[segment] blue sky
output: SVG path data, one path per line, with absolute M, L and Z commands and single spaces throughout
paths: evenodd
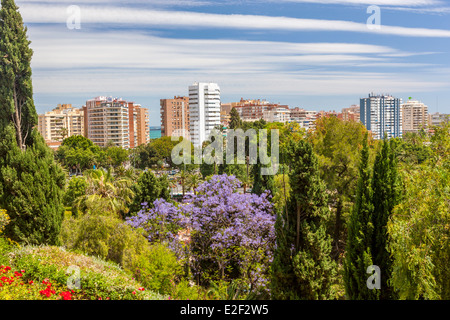
M 391 94 L 405 100 L 410 96 L 427 104 L 431 112 L 450 113 L 450 1 L 432 0 L 198 0 L 133 0 L 129 1 L 73 0 L 50 1 L 16 0 L 28 29 L 28 33 L 34 53 L 32 64 L 35 101 L 38 114 L 50 110 L 60 103 L 70 103 L 79 108 L 89 99 L 101 95 L 110 95 L 139 103 L 150 110 L 150 125 L 159 125 L 159 99 L 188 94 L 188 86 L 197 81 L 217 82 L 221 88 L 223 103 L 241 99 L 264 99 L 310 110 L 337 110 L 359 103 L 359 98 L 367 96 L 370 92 Z M 366 12 L 372 4 L 380 9 L 380 29 L 375 29 L 366 21 L 375 11 Z M 74 12 L 67 9 L 70 5 L 78 5 L 81 29 L 68 29 L 67 22 L 73 22 Z

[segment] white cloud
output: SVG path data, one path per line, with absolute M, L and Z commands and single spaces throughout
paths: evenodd
M 401 6 L 411 6 L 415 7 L 420 6 L 427 6 L 438 5 L 442 3 L 442 1 L 436 0 L 280 0 L 286 2 L 306 3 L 329 4 L 333 4 L 356 5 L 380 5 Z
M 333 31 L 369 33 L 413 37 L 439 37 L 446 38 L 450 37 L 450 30 L 419 28 L 412 28 L 382 25 L 380 30 L 372 30 L 364 23 L 336 20 L 304 19 L 285 17 L 276 17 L 255 15 L 223 14 L 216 14 L 182 11 L 172 11 L 110 7 L 103 7 L 81 6 L 81 23 L 125 24 L 164 27 L 218 28 L 254 30 L 321 31 Z M 66 6 L 24 4 L 20 10 L 26 23 L 65 23 L 69 16 Z
M 218 72 L 222 70 L 236 70 L 252 72 L 266 70 L 276 70 L 294 68 L 300 66 L 351 66 L 358 62 L 372 62 L 385 63 L 396 62 L 394 57 L 389 57 L 385 55 L 408 55 L 408 52 L 402 52 L 386 46 L 351 43 L 295 43 L 275 41 L 255 41 L 204 39 L 172 39 L 140 34 L 136 32 L 107 32 L 93 31 L 87 32 L 71 31 L 63 28 L 35 27 L 28 32 L 32 41 L 31 46 L 35 52 L 32 64 L 33 68 L 47 69 L 94 68 L 125 68 L 148 69 L 192 70 L 214 70 Z

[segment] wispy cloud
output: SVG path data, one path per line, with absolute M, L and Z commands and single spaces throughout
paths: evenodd
M 295 43 L 275 41 L 258 41 L 207 39 L 174 39 L 142 34 L 135 31 L 108 32 L 104 31 L 74 32 L 61 28 L 59 32 L 49 27 L 38 27 L 30 30 L 30 36 L 35 54 L 33 64 L 34 68 L 108 68 L 123 67 L 130 68 L 181 69 L 204 70 L 237 69 L 243 72 L 255 70 L 272 70 L 286 65 L 292 67 L 300 65 L 310 66 L 342 65 L 351 66 L 357 62 L 397 62 L 394 55 L 407 56 L 413 53 L 403 52 L 386 46 L 352 43 Z
M 389 7 L 383 7 L 383 9 L 399 11 L 403 11 L 408 12 L 420 14 L 428 14 L 443 15 L 450 14 L 450 7 L 425 7 L 421 8 L 401 7 L 393 7 L 387 6 Z
M 254 30 L 321 31 L 369 33 L 411 37 L 435 37 L 450 38 L 450 30 L 419 28 L 413 28 L 382 25 L 379 30 L 369 29 L 366 24 L 348 21 L 337 20 L 307 19 L 284 17 L 276 17 L 256 15 L 224 14 L 217 14 L 181 11 L 171 11 L 127 8 L 123 7 L 97 7 L 87 6 L 81 8 L 81 19 L 83 23 L 123 24 L 172 27 L 209 28 L 216 28 Z M 66 6 L 57 5 L 43 5 L 25 4 L 20 9 L 25 21 L 31 23 L 65 23 L 69 15 Z
M 135 31 L 107 32 L 103 31 L 75 32 L 63 28 L 33 27 L 29 32 L 35 54 L 32 61 L 34 87 L 37 94 L 53 94 L 71 92 L 83 93 L 87 98 L 94 94 L 113 92 L 118 95 L 148 94 L 164 97 L 176 94 L 185 94 L 188 85 L 196 80 L 218 82 L 227 94 L 240 94 L 257 95 L 261 92 L 275 94 L 357 94 L 377 90 L 386 91 L 431 90 L 447 85 L 438 78 L 409 75 L 406 70 L 413 67 L 418 68 L 426 65 L 405 61 L 401 58 L 384 56 L 409 54 L 387 46 L 352 43 L 294 43 L 275 41 L 257 41 L 202 39 L 173 39 L 141 34 Z M 370 72 L 375 67 L 396 68 L 396 73 Z
M 152 6 L 172 6 L 195 7 L 204 6 L 218 4 L 213 1 L 203 0 L 138 0 L 129 0 L 125 2 L 128 4 L 140 4 Z M 17 0 L 18 5 L 30 3 L 49 4 L 56 4 L 67 3 L 68 5 L 91 4 L 124 4 L 123 0 L 65 0 Z
M 414 7 L 439 5 L 443 2 L 439 0 L 280 0 L 285 2 L 306 3 L 327 4 L 331 4 L 354 5 L 379 5 L 400 6 L 412 6 Z

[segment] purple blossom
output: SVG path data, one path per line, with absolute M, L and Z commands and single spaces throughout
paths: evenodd
M 183 252 L 183 243 L 180 239 L 179 235 L 182 230 L 189 230 L 189 252 L 192 272 L 199 276 L 201 280 L 222 278 L 230 280 L 232 276 L 237 274 L 247 282 L 252 289 L 268 292 L 269 267 L 272 260 L 275 246 L 275 217 L 273 213 L 269 194 L 265 193 L 260 196 L 253 194 L 241 194 L 236 192 L 241 184 L 235 176 L 215 175 L 208 181 L 198 186 L 196 195 L 185 198 L 181 204 L 174 205 L 161 199 L 155 200 L 153 209 L 144 208 L 135 216 L 127 219 L 127 223 L 136 228 L 143 228 L 149 241 L 165 241 L 180 256 Z

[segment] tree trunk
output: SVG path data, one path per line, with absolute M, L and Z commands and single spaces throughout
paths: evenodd
M 14 101 L 14 106 L 15 110 L 14 117 L 14 122 L 16 129 L 16 133 L 17 143 L 19 147 L 23 152 L 24 150 L 24 143 L 23 141 L 21 128 L 22 128 L 21 120 L 21 116 L 19 110 L 19 105 L 17 97 L 15 85 L 14 87 L 13 93 Z

